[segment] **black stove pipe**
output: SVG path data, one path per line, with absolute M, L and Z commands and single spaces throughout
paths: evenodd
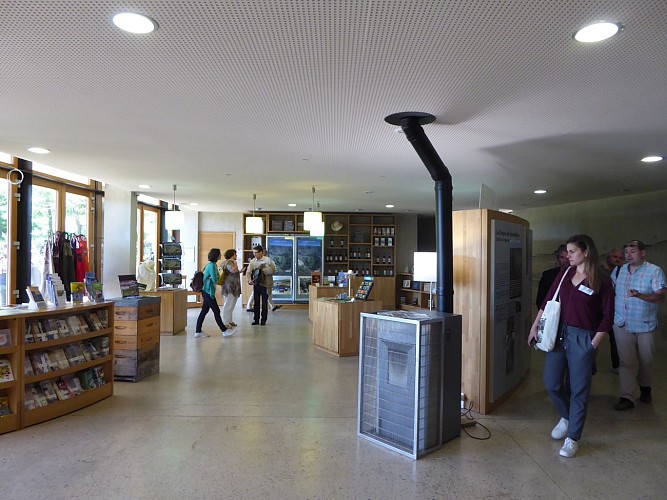
M 453 251 L 452 228 L 452 195 L 453 187 L 451 174 L 440 158 L 423 130 L 422 125 L 435 121 L 435 117 L 431 114 L 418 112 L 404 112 L 390 115 L 384 119 L 389 123 L 400 126 L 435 182 L 437 275 L 436 296 L 437 311 L 442 312 L 453 313 Z

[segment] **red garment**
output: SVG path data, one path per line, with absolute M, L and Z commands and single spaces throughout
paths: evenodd
M 89 269 L 89 261 L 87 241 L 84 235 L 75 235 L 72 239 L 75 263 L 75 281 L 81 282 L 85 282 L 85 275 Z

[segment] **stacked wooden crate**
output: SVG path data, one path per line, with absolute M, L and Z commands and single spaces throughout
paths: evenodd
M 149 376 L 159 372 L 160 322 L 160 297 L 131 297 L 115 300 L 114 317 L 114 380 L 137 382 Z

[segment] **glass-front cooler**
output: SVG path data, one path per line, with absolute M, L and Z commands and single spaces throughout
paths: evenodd
M 323 252 L 322 238 L 307 236 L 273 235 L 267 237 L 267 248 L 268 256 L 276 263 L 276 270 L 273 280 L 273 298 L 276 303 L 299 302 L 308 302 L 308 288 L 311 282 L 311 273 L 315 271 L 322 272 Z

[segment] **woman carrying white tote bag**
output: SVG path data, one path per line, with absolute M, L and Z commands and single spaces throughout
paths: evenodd
M 575 235 L 568 239 L 567 246 L 570 268 L 562 271 L 557 289 L 555 281 L 546 297 L 558 297 L 560 304 L 560 325 L 554 346 L 546 354 L 543 378 L 545 386 L 560 419 L 551 432 L 551 437 L 558 440 L 566 438 L 559 453 L 561 457 L 571 458 L 576 454 L 585 422 L 596 350 L 613 323 L 613 287 L 609 277 L 601 275 L 598 270 L 598 254 L 594 243 L 588 235 Z M 546 311 L 539 310 L 528 336 L 529 346 L 536 342 L 541 320 Z M 565 376 L 569 381 L 570 393 L 565 392 Z

